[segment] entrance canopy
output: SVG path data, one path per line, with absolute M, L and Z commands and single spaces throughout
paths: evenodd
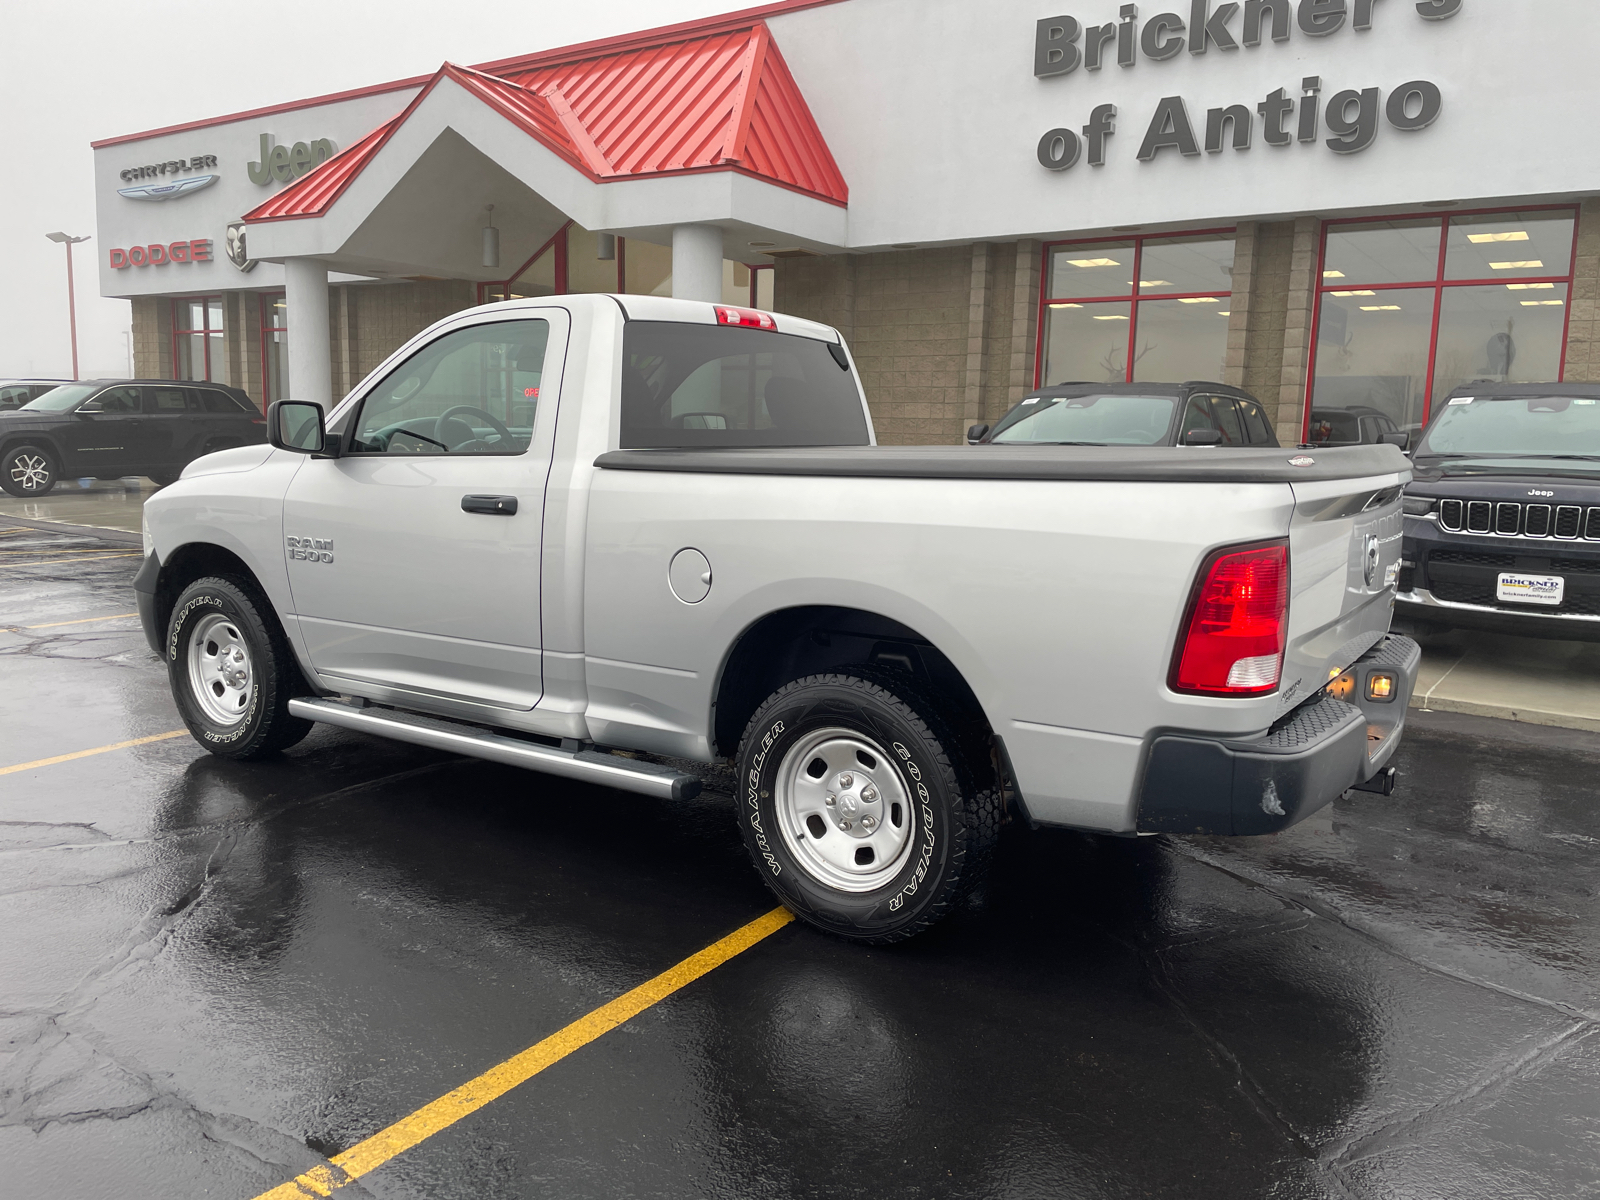
M 253 257 L 262 259 L 315 258 L 336 271 L 491 280 L 505 276 L 504 266 L 483 266 L 482 232 L 489 204 L 509 263 L 533 255 L 569 218 L 584 228 L 667 245 L 680 225 L 716 226 L 726 235 L 821 253 L 838 252 L 846 242 L 847 185 L 765 22 L 746 27 L 606 50 L 560 51 L 494 65 L 492 72 L 445 63 L 402 112 L 245 215 Z

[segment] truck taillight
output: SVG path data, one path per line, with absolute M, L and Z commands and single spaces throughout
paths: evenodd
M 1206 560 L 1190 609 L 1186 630 L 1172 669 L 1170 687 L 1178 692 L 1232 696 L 1252 696 L 1270 693 L 1278 687 L 1286 644 L 1289 589 L 1287 544 L 1274 544 L 1219 551 Z
M 775 330 L 776 322 L 772 315 L 758 310 L 718 305 L 716 311 L 719 323 L 725 325 Z

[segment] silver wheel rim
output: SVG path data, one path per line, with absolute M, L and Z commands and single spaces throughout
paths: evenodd
M 816 730 L 802 737 L 785 755 L 779 767 L 775 792 L 777 822 L 785 844 L 802 870 L 820 884 L 842 891 L 862 894 L 883 887 L 900 871 L 914 842 L 915 812 L 903 783 L 883 748 L 852 730 L 837 727 Z
M 50 470 L 48 460 L 42 455 L 27 453 L 19 453 L 11 459 L 9 473 L 13 482 L 26 491 L 41 490 L 50 480 Z
M 222 614 L 211 613 L 201 618 L 188 642 L 188 670 L 191 692 L 208 719 L 221 726 L 233 727 L 245 719 L 255 683 L 250 648 L 235 622 Z

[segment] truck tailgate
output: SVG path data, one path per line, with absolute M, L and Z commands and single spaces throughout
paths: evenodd
M 1401 492 L 1409 473 L 1402 472 L 1344 480 L 1320 480 L 1294 483 L 1295 508 L 1290 527 L 1292 592 L 1288 643 L 1280 693 L 1280 713 L 1304 702 L 1375 645 L 1390 627 L 1400 560 L 1402 529 Z

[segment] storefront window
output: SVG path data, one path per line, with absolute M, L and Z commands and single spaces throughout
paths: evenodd
M 223 340 L 224 336 L 223 304 L 220 296 L 177 299 L 172 302 L 173 358 L 176 379 L 215 381 L 221 378 L 224 368 Z
M 1307 430 L 1311 443 L 1337 444 L 1382 431 L 1389 423 L 1416 436 L 1426 424 L 1435 405 L 1454 388 L 1471 381 L 1559 382 L 1571 287 L 1575 212 L 1561 209 L 1400 220 L 1332 222 L 1326 228 Z
M 1229 230 L 1223 235 L 1183 235 L 1049 246 L 1038 379 L 1041 386 L 1067 382 L 1179 382 L 1192 379 L 1221 380 L 1226 356 L 1235 240 Z
M 286 295 L 281 294 L 262 294 L 259 299 L 261 318 L 261 353 L 263 377 L 263 394 L 267 404 L 277 400 L 289 398 L 288 329 Z

